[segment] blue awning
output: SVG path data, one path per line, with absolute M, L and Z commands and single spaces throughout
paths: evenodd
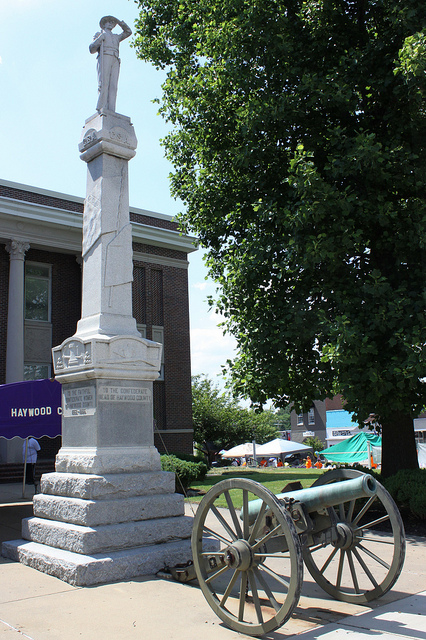
M 345 410 L 327 410 L 326 413 L 326 427 L 329 428 L 340 429 L 344 428 L 349 429 L 354 429 L 357 425 L 352 419 L 353 414 Z
M 58 381 L 46 379 L 0 385 L 0 437 L 11 439 L 15 437 L 26 438 L 31 436 L 35 438 L 46 436 L 53 438 L 61 434 L 61 418 L 62 414 L 61 401 L 61 385 Z

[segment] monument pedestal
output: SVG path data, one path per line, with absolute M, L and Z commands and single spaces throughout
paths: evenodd
M 190 544 L 192 518 L 184 516 L 183 496 L 175 493 L 175 474 L 162 472 L 159 453 L 154 446 L 153 427 L 153 381 L 158 377 L 161 364 L 161 345 L 141 338 L 132 315 L 132 239 L 128 202 L 128 160 L 135 154 L 136 138 L 129 119 L 114 112 L 101 112 L 86 121 L 80 146 L 81 158 L 88 163 L 87 191 L 83 219 L 83 272 L 82 315 L 75 335 L 52 350 L 55 376 L 62 385 L 62 447 L 56 458 L 56 472 L 42 476 L 40 494 L 34 496 L 34 517 L 22 521 L 22 540 L 3 543 L 2 554 L 76 585 L 88 585 L 155 573 L 166 566 L 188 561 L 191 557 Z
M 155 573 L 166 566 L 185 562 L 191 557 L 190 546 L 192 518 L 184 516 L 183 496 L 175 493 L 175 474 L 161 471 L 160 456 L 153 443 L 152 414 L 152 377 L 157 376 L 160 363 L 161 345 L 136 337 L 92 338 L 89 342 L 75 336 L 53 350 L 56 377 L 62 383 L 63 403 L 63 445 L 56 458 L 56 472 L 41 476 L 41 493 L 34 496 L 34 516 L 22 522 L 22 540 L 3 543 L 3 555 L 55 576 L 72 584 L 84 586 Z M 111 353 L 120 353 L 120 360 L 111 359 Z
M 183 515 L 183 496 L 174 493 L 174 474 L 159 470 L 136 473 L 123 473 L 99 475 L 75 473 L 52 473 L 43 475 L 41 483 L 41 493 L 34 496 L 34 517 L 22 521 L 22 539 L 3 543 L 3 555 L 54 576 L 76 586 L 86 586 L 156 573 L 165 567 L 185 562 L 191 557 L 190 542 L 192 519 Z

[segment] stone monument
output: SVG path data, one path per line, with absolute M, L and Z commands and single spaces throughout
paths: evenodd
M 101 31 L 95 35 L 89 51 L 98 53 L 99 98 L 96 113 L 86 121 L 79 146 L 81 157 L 87 164 L 87 193 L 84 207 L 82 252 L 83 264 L 82 315 L 74 335 L 52 350 L 55 376 L 62 385 L 62 446 L 56 458 L 56 471 L 42 477 L 40 494 L 34 495 L 34 517 L 23 520 L 22 539 L 4 543 L 2 553 L 7 556 L 76 585 L 88 585 L 153 573 L 168 565 L 189 560 L 192 518 L 184 516 L 183 496 L 174 493 L 174 474 L 163 472 L 153 436 L 153 381 L 158 377 L 161 360 L 161 345 L 141 338 L 132 315 L 132 234 L 129 213 L 128 184 L 128 162 L 135 154 L 137 141 L 130 119 L 115 112 L 119 59 L 119 42 L 131 34 L 130 27 L 110 15 L 100 21 Z M 117 24 L 123 29 L 119 36 L 111 32 Z

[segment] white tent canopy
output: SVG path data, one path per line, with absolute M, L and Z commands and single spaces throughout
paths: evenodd
M 281 454 L 287 455 L 295 453 L 306 453 L 313 452 L 312 448 L 300 443 L 290 441 L 278 438 L 262 445 L 256 446 L 256 455 L 265 457 L 274 456 L 281 456 Z
M 417 446 L 418 455 L 419 467 L 422 468 L 426 468 L 426 444 L 422 443 L 418 443 Z
M 236 446 L 227 451 L 222 453 L 222 457 L 227 458 L 235 458 L 247 456 L 253 456 L 253 443 L 245 443 Z M 256 445 L 256 456 L 258 448 Z

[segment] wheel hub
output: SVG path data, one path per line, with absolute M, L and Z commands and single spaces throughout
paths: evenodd
M 336 527 L 338 535 L 338 538 L 334 546 L 344 550 L 350 549 L 354 545 L 355 541 L 355 532 L 349 524 L 345 522 L 339 522 Z
M 227 548 L 225 555 L 225 562 L 229 567 L 243 571 L 249 570 L 253 563 L 253 553 L 250 545 L 246 540 L 240 539 L 235 542 Z

